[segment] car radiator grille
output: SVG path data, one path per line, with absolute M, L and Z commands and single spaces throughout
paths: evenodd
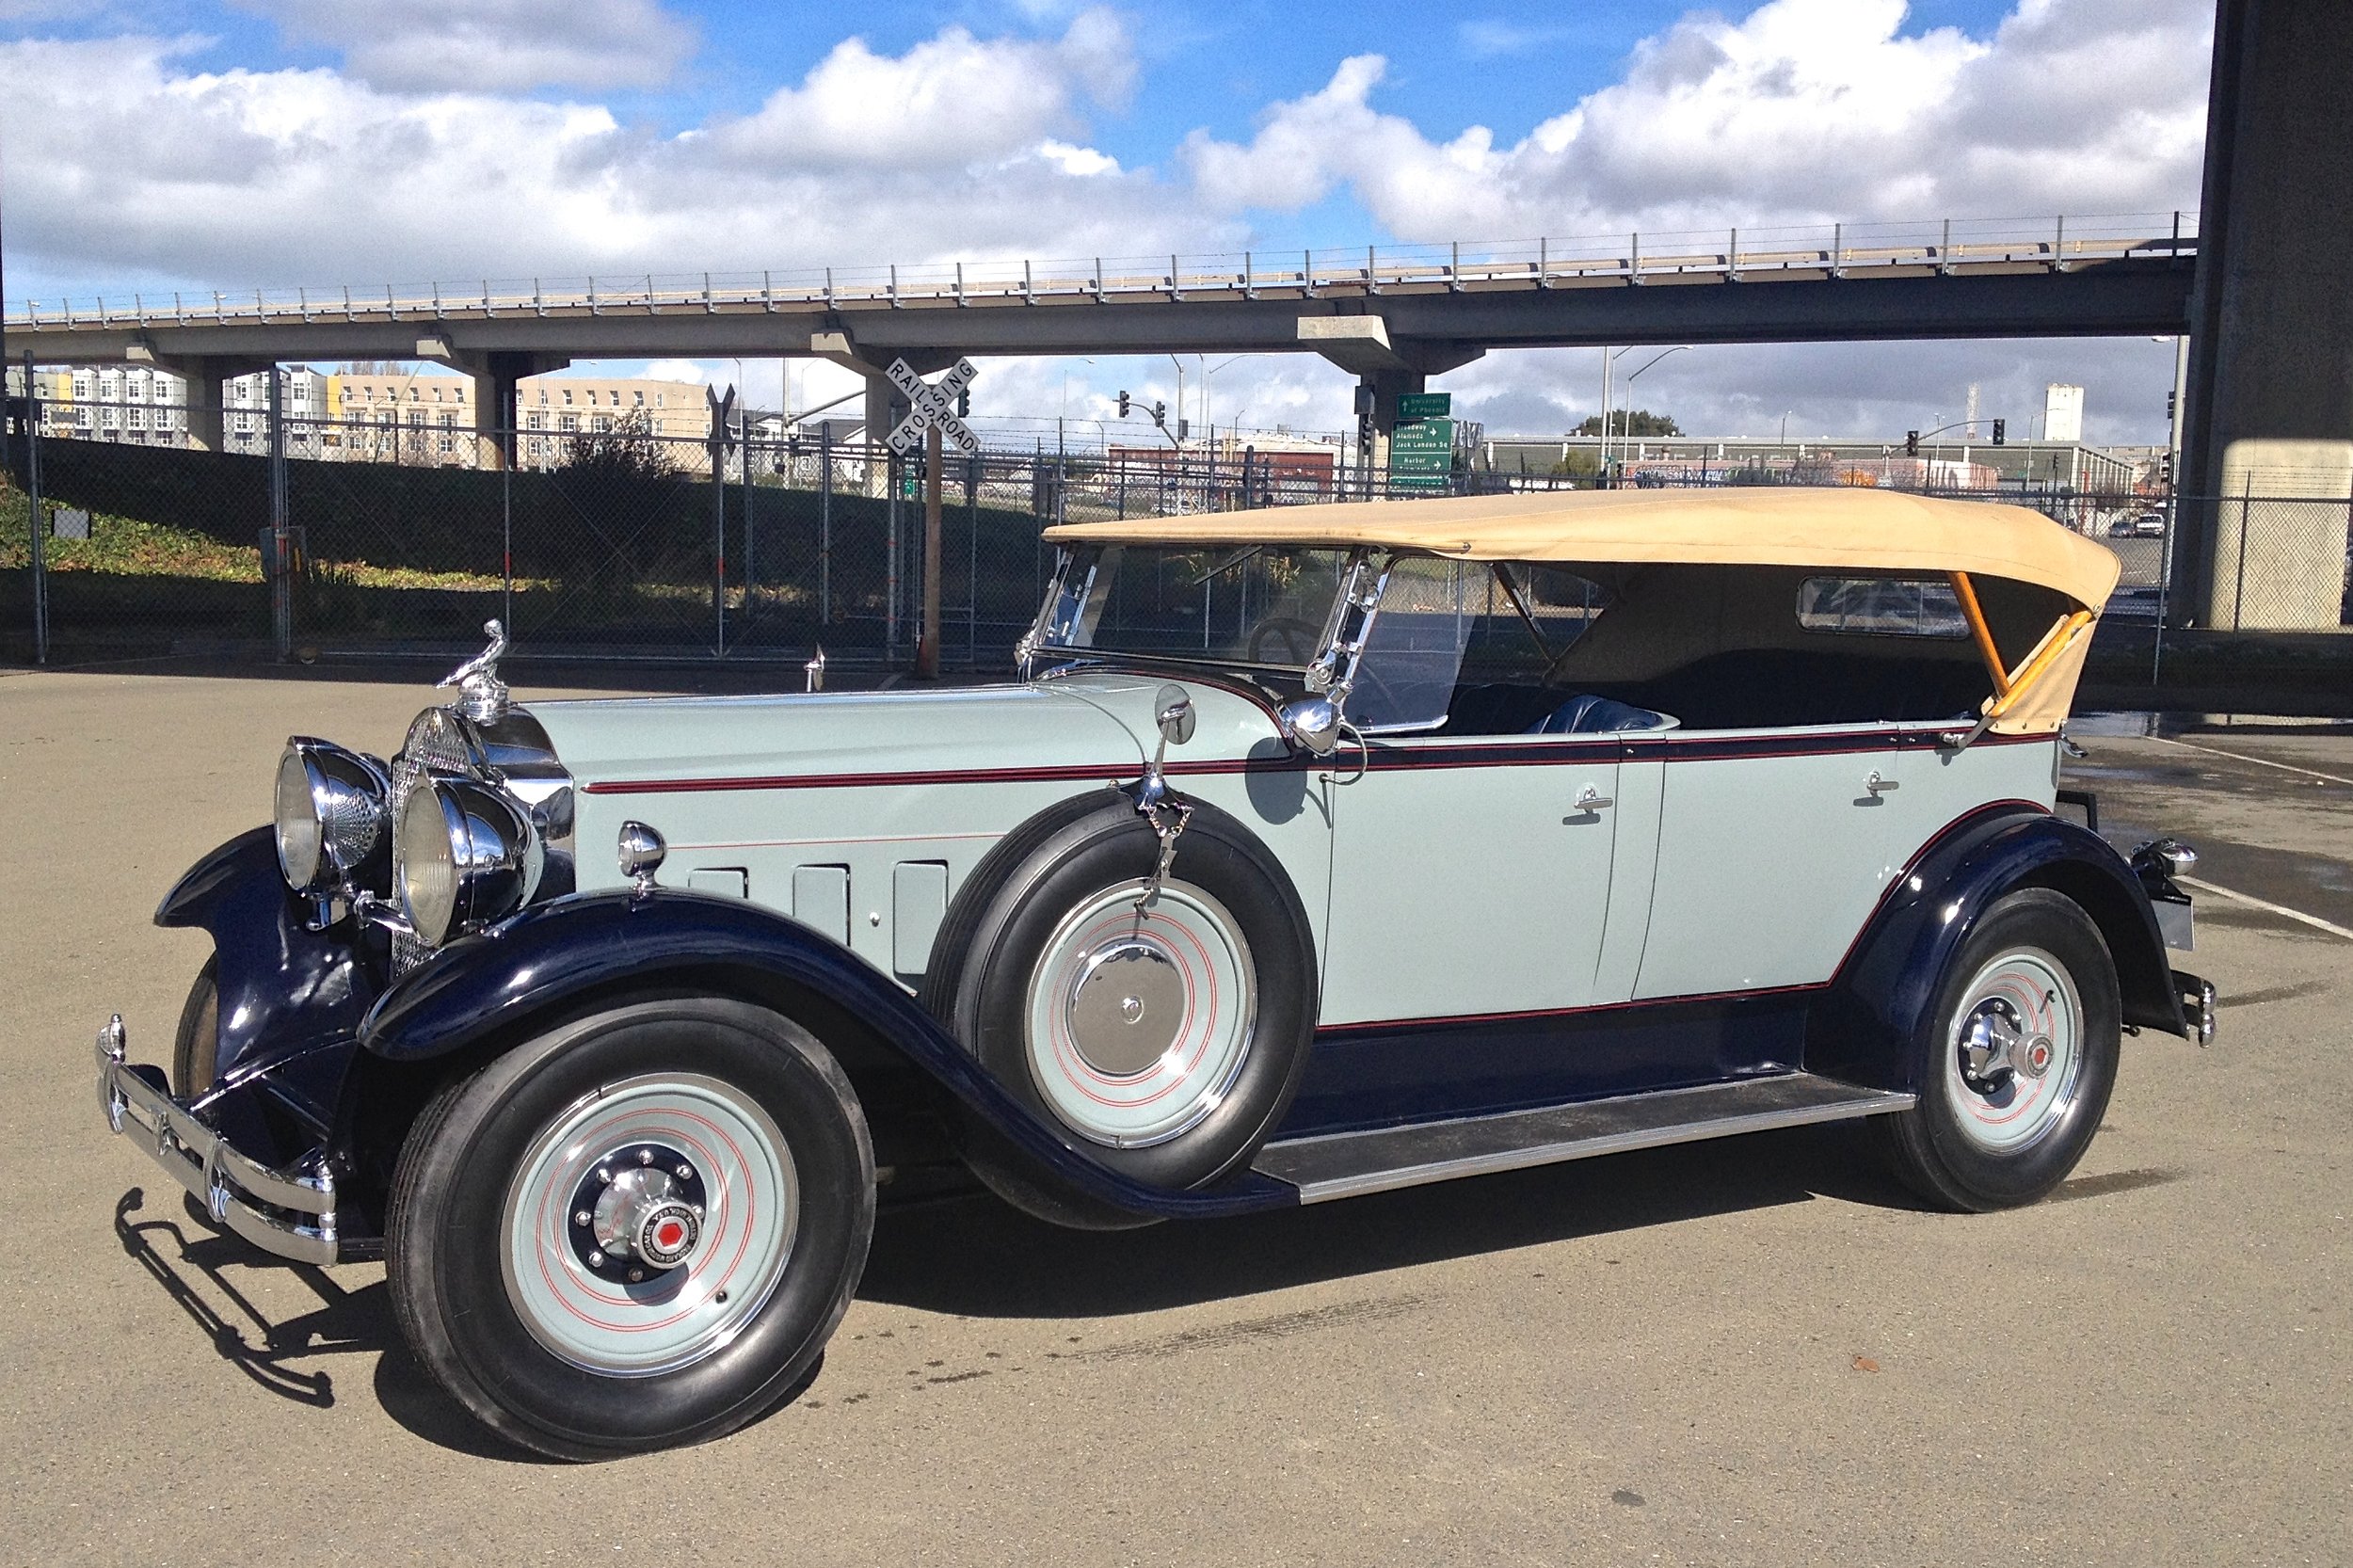
M 393 881 L 396 893 L 401 882 L 399 826 L 409 796 L 437 774 L 469 776 L 473 769 L 450 724 L 433 722 L 428 714 L 412 726 L 400 753 L 394 758 L 391 769 L 390 818 L 393 827 Z M 430 958 L 436 948 L 417 936 L 395 930 L 392 938 L 391 967 L 395 979 Z

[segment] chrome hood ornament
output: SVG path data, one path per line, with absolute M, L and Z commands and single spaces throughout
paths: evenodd
M 459 708 L 464 716 L 479 724 L 492 723 L 505 715 L 509 705 L 509 689 L 498 675 L 497 664 L 511 644 L 501 620 L 494 618 L 485 621 L 483 630 L 491 639 L 488 648 L 438 682 L 437 689 L 459 688 Z

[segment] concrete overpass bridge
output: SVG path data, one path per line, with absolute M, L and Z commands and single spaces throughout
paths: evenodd
M 1316 353 L 1354 375 L 1370 390 L 1376 440 L 1385 438 L 1399 395 L 1421 391 L 1425 378 L 1501 348 L 1602 344 L 2109 335 L 2183 330 L 2197 258 L 2195 214 L 1963 220 L 1298 252 L 957 264 L 787 272 L 479 280 L 459 284 L 126 296 L 25 302 L 7 313 L 8 352 L 50 363 L 139 362 L 185 377 L 190 440 L 219 445 L 224 381 L 280 362 L 348 360 L 437 360 L 478 379 L 473 404 L 491 450 L 515 426 L 515 383 L 582 359 L 817 357 L 867 376 L 869 428 L 888 427 L 893 392 L 880 373 L 897 357 L 927 373 L 967 355 Z

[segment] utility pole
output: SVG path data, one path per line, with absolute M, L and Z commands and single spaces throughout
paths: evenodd
M 268 456 L 271 551 L 270 575 L 273 631 L 278 661 L 283 663 L 291 657 L 293 620 L 292 589 L 293 551 L 289 511 L 283 414 L 283 381 L 280 366 L 274 361 L 267 369 L 269 437 Z
M 922 563 L 922 622 L 915 673 L 921 679 L 937 679 L 940 669 L 942 536 L 942 431 L 938 422 L 928 423 L 925 432 L 925 509 Z
M 44 552 L 44 520 L 40 491 L 40 409 L 35 389 L 33 350 L 24 352 L 25 430 L 27 448 L 27 483 L 30 562 L 33 595 L 34 637 L 36 663 L 46 664 L 48 649 L 48 621 Z

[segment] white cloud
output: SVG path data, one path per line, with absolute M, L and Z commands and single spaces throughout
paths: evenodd
M 1505 144 L 1484 126 L 1429 128 L 1379 106 L 1386 62 L 1369 54 L 1342 59 L 1321 90 L 1270 105 L 1247 139 L 1193 134 L 1162 162 L 1116 159 L 1090 143 L 1089 117 L 1123 103 L 1137 72 L 1134 43 L 1116 14 L 1039 0 L 1058 32 L 989 36 L 953 25 L 894 55 L 850 38 L 754 111 L 664 136 L 629 126 L 589 90 L 566 103 L 529 95 L 550 82 L 630 87 L 674 71 L 694 41 L 653 0 L 420 0 L 377 9 L 252 0 L 344 53 L 344 69 L 199 71 L 200 43 L 144 37 L 0 41 L 0 135 L 7 138 L 11 292 L 381 282 L 681 270 L 760 270 L 970 259 L 1200 252 L 1293 240 L 1273 225 L 1341 197 L 1398 239 L 1504 238 L 1852 220 L 2167 209 L 2196 202 L 2211 7 L 2206 0 L 2024 0 L 1992 36 L 1905 28 L 1902 0 L 1775 0 L 1733 18 L 1694 12 L 1640 45 L 1621 77 Z M 1913 345 L 1693 352 L 1644 380 L 1692 426 L 1761 428 L 1795 405 L 1818 434 L 1912 424 L 1923 387 L 2000 379 L 1987 356 L 2021 366 L 2018 397 L 2039 396 L 2040 377 L 2086 380 L 2099 408 L 2157 408 L 2137 430 L 2159 429 L 2167 366 L 2127 348 L 2084 370 L 2077 345 Z M 1447 378 L 1498 426 L 1554 430 L 1592 408 L 1582 354 L 1497 354 Z M 1264 358 L 1219 375 L 1217 419 L 1337 427 L 1348 420 L 1348 378 L 1318 360 Z M 1062 406 L 1061 365 L 991 365 L 992 408 L 1026 395 L 1049 415 Z M 1111 361 L 1073 371 L 1073 410 L 1142 380 L 1148 367 Z M 1536 35 L 1474 35 L 1463 41 L 1516 47 L 1534 70 L 1559 42 Z M 840 373 L 796 369 L 796 404 Z M 2153 400 L 2125 390 L 2146 372 Z
M 1405 239 L 1512 236 L 2057 211 L 2151 211 L 2196 204 L 2212 8 L 2199 0 L 2025 0 L 1989 41 L 1946 27 L 1906 35 L 1904 0 L 1774 0 L 1736 22 L 1706 12 L 1689 16 L 1640 45 L 1625 76 L 1500 149 L 1483 125 L 1441 141 L 1372 104 L 1386 63 L 1376 55 L 1348 58 L 1320 91 L 1274 105 L 1247 143 L 1193 135 L 1180 153 L 1209 204 L 1295 211 L 1345 185 L 1387 230 Z
M 975 256 L 1168 249 L 1236 235 L 1081 141 L 1080 104 L 1116 94 L 1132 72 L 1124 34 L 1107 12 L 1082 13 L 1058 40 L 990 42 L 953 28 L 894 57 L 846 43 L 756 116 L 664 139 L 627 128 L 603 105 L 486 93 L 392 91 L 329 69 L 200 72 L 186 66 L 199 43 L 132 36 L 88 41 L 24 40 L 0 43 L 0 120 L 10 149 L 9 234 L 14 292 L 216 283 L 320 286 L 632 271 L 779 269 Z M 863 93 L 876 130 L 861 144 L 854 107 Z
M 552 86 L 594 88 L 653 87 L 664 83 L 697 48 L 696 29 L 652 0 L 402 0 L 390 6 L 373 0 L 237 0 L 244 8 L 272 17 L 289 37 L 339 50 L 350 75 L 378 88 L 395 90 L 519 91 Z
M 979 39 L 956 25 L 896 56 L 878 56 L 860 38 L 837 44 L 799 85 L 776 91 L 755 115 L 716 126 L 711 138 L 722 151 L 748 161 L 789 159 L 799 165 L 904 168 L 1007 156 L 1076 128 L 1080 100 L 1116 104 L 1131 85 L 1134 60 L 1124 24 L 1111 11 L 1094 8 L 1077 16 L 1060 40 Z

